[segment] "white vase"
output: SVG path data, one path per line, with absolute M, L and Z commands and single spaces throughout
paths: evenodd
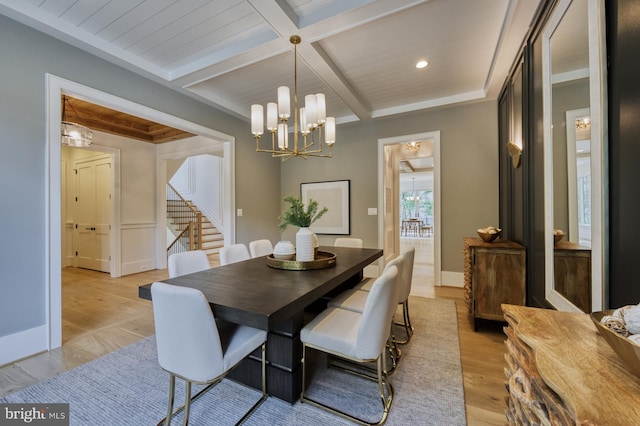
M 314 260 L 313 233 L 308 227 L 301 227 L 296 234 L 296 261 L 310 261 Z
M 319 246 L 319 240 L 316 233 L 313 233 L 313 239 L 314 255 L 314 259 L 317 255 Z

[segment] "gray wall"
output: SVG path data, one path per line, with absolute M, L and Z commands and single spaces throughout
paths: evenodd
M 476 229 L 490 225 L 498 226 L 498 150 L 497 101 L 489 101 L 464 106 L 450 107 L 394 116 L 364 122 L 338 126 L 333 159 L 292 159 L 283 165 L 281 191 L 283 195 L 300 195 L 300 182 L 351 179 L 351 234 L 364 240 L 365 246 L 378 247 L 377 227 L 378 217 L 367 215 L 367 208 L 377 206 L 378 157 L 378 139 L 424 132 L 441 131 L 441 165 L 442 271 L 463 272 L 462 240 L 466 236 L 476 236 Z M 332 244 L 336 236 L 319 236 L 321 244 Z M 295 229 L 287 229 L 284 234 L 285 239 L 295 240 Z
M 45 324 L 45 277 L 48 272 L 45 258 L 46 238 L 45 192 L 49 186 L 44 172 L 47 164 L 45 134 L 45 74 L 50 73 L 231 135 L 236 136 L 236 206 L 244 209 L 244 216 L 237 219 L 237 241 L 246 242 L 260 235 L 275 240 L 280 236 L 276 227 L 270 235 L 265 235 L 264 229 L 270 218 L 278 216 L 280 211 L 279 194 L 280 164 L 268 157 L 256 155 L 248 123 L 230 116 L 179 93 L 24 26 L 0 15 L 0 55 L 3 59 L 0 71 L 0 200 L 0 217 L 4 223 L 3 242 L 0 246 L 1 293 L 0 302 L 0 337 Z
M 363 238 L 367 246 L 377 246 L 377 216 L 367 216 L 367 207 L 377 207 L 377 139 L 436 130 L 441 130 L 443 271 L 462 272 L 462 237 L 475 234 L 475 229 L 498 222 L 497 103 L 493 101 L 464 106 L 438 109 L 339 126 L 334 159 L 295 159 L 282 163 L 268 155 L 255 153 L 248 123 L 230 116 L 197 101 L 8 19 L 0 15 L 0 55 L 3 59 L 0 82 L 0 197 L 2 201 L 0 217 L 5 225 L 4 242 L 0 247 L 1 288 L 0 307 L 0 337 L 45 324 L 46 228 L 46 192 L 48 185 L 45 170 L 47 162 L 45 136 L 45 74 L 49 73 L 231 135 L 236 137 L 236 208 L 243 208 L 243 216 L 237 218 L 237 241 L 245 243 L 257 238 L 279 239 L 278 218 L 282 209 L 281 198 L 287 194 L 299 194 L 300 182 L 351 179 L 351 222 L 353 235 Z M 333 243 L 333 237 L 322 237 L 322 244 Z

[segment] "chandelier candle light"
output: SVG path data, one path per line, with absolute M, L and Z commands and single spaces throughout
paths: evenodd
M 412 177 L 413 181 L 412 182 L 412 195 L 407 197 L 407 200 L 412 201 L 419 201 L 419 196 L 416 195 L 415 190 L 415 177 Z
M 288 86 L 278 86 L 277 95 L 278 103 L 272 102 L 267 104 L 266 124 L 267 130 L 271 133 L 272 149 L 260 148 L 259 141 L 261 136 L 264 132 L 264 105 L 256 104 L 251 105 L 251 130 L 256 142 L 256 152 L 272 153 L 272 157 L 282 157 L 282 162 L 297 156 L 302 158 L 313 157 L 332 158 L 332 147 L 335 142 L 335 117 L 326 117 L 326 110 L 325 95 L 321 93 L 305 95 L 305 107 L 298 109 L 297 88 L 297 46 L 301 41 L 300 36 L 294 35 L 289 38 L 294 48 L 293 130 L 293 148 L 289 148 L 289 132 L 288 121 L 291 114 L 290 91 Z M 328 152 L 323 152 L 322 140 L 323 128 L 325 142 L 329 148 Z
M 421 144 L 421 142 L 417 141 L 410 141 L 412 142 L 407 142 L 405 145 L 406 149 L 410 150 L 411 151 L 416 151 L 420 150 Z

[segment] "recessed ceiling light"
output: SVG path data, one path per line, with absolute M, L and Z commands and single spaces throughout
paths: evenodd
M 425 60 L 421 60 L 416 64 L 416 68 L 420 69 L 425 68 L 428 64 L 429 63 Z

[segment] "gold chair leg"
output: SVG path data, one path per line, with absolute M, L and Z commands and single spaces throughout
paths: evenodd
M 268 397 L 267 393 L 266 370 L 266 343 L 261 346 L 261 359 L 262 381 L 262 396 L 252 407 L 235 425 L 240 425 L 244 423 L 257 409 Z
M 185 402 L 184 409 L 183 426 L 187 426 L 188 424 L 190 411 L 191 401 L 191 383 L 190 381 L 186 381 L 185 386 Z
M 383 365 L 386 365 L 386 355 L 383 350 L 382 356 L 378 360 L 378 383 L 380 395 L 383 407 L 383 415 L 378 424 L 382 424 L 386 421 L 390 408 L 393 398 L 394 391 L 392 385 L 386 372 L 383 367 Z M 384 386 L 385 382 L 387 386 L 387 394 L 385 398 Z
M 393 387 L 386 372 L 386 359 L 386 348 L 377 359 L 377 378 L 348 369 L 343 369 L 347 372 L 373 381 L 377 381 L 379 393 L 383 407 L 383 412 L 379 421 L 375 423 L 370 423 L 317 401 L 311 399 L 305 396 L 306 380 L 306 356 L 307 346 L 303 343 L 302 364 L 302 390 L 300 398 L 302 403 L 306 403 L 332 413 L 361 425 L 372 426 L 382 425 L 387 419 L 394 393 Z M 344 359 L 355 364 L 355 360 Z
M 413 334 L 414 330 L 410 320 L 409 311 L 408 300 L 406 300 L 402 303 L 403 309 L 403 323 L 396 323 L 394 324 L 404 328 L 406 336 L 406 340 L 396 340 L 396 343 L 402 345 L 407 344 L 410 340 Z
M 172 418 L 181 412 L 186 409 L 187 401 L 192 402 L 196 401 L 198 399 L 205 393 L 219 382 L 219 380 L 212 383 L 207 386 L 191 398 L 186 398 L 185 404 L 173 411 L 174 400 L 175 386 L 175 380 L 176 376 L 170 373 L 170 389 L 169 402 L 168 407 L 167 416 L 158 422 L 156 426 L 170 426 L 171 420 Z M 191 386 L 190 382 L 186 381 L 186 386 Z M 190 395 L 190 388 L 189 391 L 186 395 Z
M 390 369 L 386 369 L 386 367 L 388 362 L 386 360 L 383 366 L 385 369 L 384 373 L 389 375 L 394 373 L 399 363 L 402 353 L 400 349 L 397 344 L 396 339 L 392 331 L 387 342 L 386 348 L 388 352 L 391 365 Z
M 175 382 L 176 376 L 170 373 L 170 385 L 168 405 L 167 414 L 166 418 L 161 421 L 158 425 L 164 422 L 164 426 L 170 426 L 172 415 L 174 401 L 175 387 Z
M 395 336 L 391 334 L 387 344 L 387 348 L 391 362 L 391 368 L 385 371 L 386 374 L 393 374 L 397 367 L 402 356 L 402 352 L 398 346 Z M 384 365 L 386 366 L 386 360 Z
M 175 389 L 175 382 L 176 376 L 170 372 L 170 386 L 168 408 L 166 417 L 158 422 L 157 426 L 169 426 L 173 417 L 184 410 L 183 426 L 188 425 L 191 402 L 195 401 L 214 386 L 218 384 L 224 377 L 221 377 L 209 384 L 195 395 L 190 398 L 191 392 L 192 382 L 185 379 L 185 403 L 174 412 L 173 410 Z M 266 367 L 266 341 L 261 347 L 262 392 L 261 397 L 241 419 L 235 425 L 242 425 L 257 409 L 268 397 L 267 390 Z

